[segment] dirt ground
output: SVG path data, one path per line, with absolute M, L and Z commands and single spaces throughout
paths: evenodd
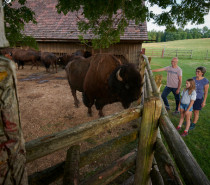
M 93 117 L 87 117 L 87 108 L 83 105 L 82 100 L 82 96 L 80 92 L 77 93 L 80 104 L 79 108 L 75 108 L 73 102 L 73 98 L 66 78 L 66 74 L 64 69 L 59 68 L 57 73 L 51 72 L 47 74 L 44 67 L 39 67 L 39 69 L 34 68 L 31 70 L 29 65 L 24 68 L 17 71 L 17 85 L 21 118 L 22 129 L 26 143 L 27 142 L 42 136 L 50 134 L 61 131 L 92 120 L 98 119 L 98 112 L 93 106 Z M 27 166 L 27 170 L 29 175 L 33 173 L 54 165 L 64 160 L 66 155 L 65 151 L 59 151 L 30 163 Z M 120 103 L 115 103 L 110 105 L 105 106 L 103 110 L 105 115 L 109 115 L 119 111 L 124 110 L 123 109 Z M 118 127 L 113 131 L 106 132 L 98 137 L 105 137 L 109 138 L 116 135 L 115 134 L 126 129 L 122 127 Z M 81 143 L 81 150 L 85 150 L 89 147 L 91 147 L 97 142 Z

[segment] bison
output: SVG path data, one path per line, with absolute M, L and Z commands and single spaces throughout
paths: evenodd
M 68 63 L 74 59 L 74 57 L 81 56 L 85 58 L 89 58 L 89 57 L 93 55 L 90 53 L 91 52 L 81 50 L 77 50 L 77 51 L 71 54 L 72 55 L 66 54 L 58 58 L 59 64 L 60 64 L 65 68 Z
M 143 84 L 143 81 L 141 77 L 134 64 L 129 63 L 124 65 L 114 56 L 110 54 L 97 54 L 92 56 L 90 62 L 90 66 L 88 70 L 84 81 L 83 88 L 84 92 L 83 93 L 83 102 L 88 109 L 88 115 L 92 116 L 92 112 L 91 108 L 94 103 L 96 108 L 99 112 L 100 117 L 104 116 L 102 110 L 105 105 L 110 104 L 114 102 L 121 102 L 124 108 L 128 108 L 133 101 L 137 100 L 140 96 L 140 90 Z
M 27 62 L 32 62 L 32 66 L 31 69 L 36 65 L 38 70 L 38 61 L 40 61 L 40 53 L 36 51 L 31 50 L 15 49 L 12 51 L 12 57 L 14 61 L 18 64 L 18 70 L 21 65 L 23 70 L 24 66 L 24 64 Z
M 74 53 L 72 53 L 72 55 L 77 56 L 83 56 L 84 58 L 88 58 L 92 56 L 91 52 L 88 51 L 78 50 Z
M 73 55 L 66 54 L 58 58 L 59 65 L 63 66 L 63 68 L 65 68 L 69 62 L 73 60 L 75 56 Z
M 55 67 L 56 71 L 57 74 L 57 58 L 55 54 L 48 52 L 42 52 L 41 55 L 41 60 L 44 65 L 46 69 L 46 72 L 49 72 L 50 68 L 50 64 L 52 66 L 53 72 Z
M 67 79 L 72 93 L 72 95 L 74 99 L 74 103 L 75 107 L 78 107 L 79 105 L 79 100 L 77 99 L 76 92 L 77 90 L 81 92 L 83 92 L 83 83 L 88 69 L 90 64 L 89 59 L 83 58 L 85 57 L 75 56 L 73 60 L 66 65 L 65 70 L 67 75 Z

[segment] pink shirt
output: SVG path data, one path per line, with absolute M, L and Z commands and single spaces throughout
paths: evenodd
M 169 66 L 165 67 L 165 68 L 167 72 L 167 87 L 174 88 L 178 88 L 179 76 L 182 76 L 182 69 L 178 66 L 175 68 L 172 67 L 172 66 Z

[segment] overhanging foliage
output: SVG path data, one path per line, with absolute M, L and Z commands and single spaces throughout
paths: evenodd
M 120 42 L 120 36 L 123 35 L 125 29 L 128 25 L 130 20 L 134 20 L 137 25 L 147 20 L 154 19 L 156 24 L 166 26 L 167 30 L 175 30 L 175 24 L 182 28 L 188 23 L 200 24 L 204 23 L 204 16 L 209 13 L 210 3 L 208 0 L 183 0 L 179 1 L 173 0 L 149 0 L 144 2 L 143 0 L 70 0 L 58 0 L 57 9 L 59 13 L 63 12 L 65 14 L 76 11 L 79 19 L 78 26 L 81 33 L 79 39 L 84 43 L 89 42 L 84 39 L 83 35 L 88 32 L 92 34 L 92 46 L 95 48 L 106 48 L 115 43 Z M 20 33 L 24 28 L 24 24 L 30 21 L 36 23 L 33 12 L 25 6 L 26 0 L 18 0 L 17 2 L 23 7 L 17 9 L 13 9 L 10 3 L 5 3 L 5 7 L 6 35 L 11 45 L 15 45 L 19 41 L 33 44 L 33 39 L 29 37 L 29 38 Z M 159 14 L 154 14 L 154 12 L 150 11 L 148 7 L 156 5 L 164 10 Z M 2 1 L 6 2 L 6 0 Z

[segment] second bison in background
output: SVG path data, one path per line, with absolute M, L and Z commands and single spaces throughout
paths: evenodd
M 66 74 L 67 74 L 67 78 L 72 94 L 72 95 L 74 99 L 74 103 L 75 107 L 79 107 L 79 100 L 77 99 L 76 92 L 77 91 L 83 92 L 83 83 L 90 64 L 89 61 L 90 58 L 86 58 L 79 56 L 74 56 L 74 59 L 70 62 L 69 62 L 65 68 Z
M 52 67 L 53 72 L 55 68 L 57 74 L 57 58 L 55 54 L 48 52 L 41 52 L 41 60 L 45 67 L 46 68 L 46 72 L 49 72 L 50 70 L 50 66 L 52 66 Z
M 84 82 L 83 102 L 88 108 L 88 113 L 91 117 L 92 113 L 91 107 L 95 103 L 96 108 L 99 112 L 100 117 L 104 116 L 102 110 L 105 105 L 110 104 L 114 102 L 121 102 L 124 108 L 128 108 L 133 101 L 137 100 L 140 96 L 140 90 L 142 85 L 143 85 L 141 77 L 134 64 L 128 63 L 130 64 L 122 65 L 119 59 L 114 56 L 110 54 L 97 54 L 91 57 L 90 66 L 87 72 Z

